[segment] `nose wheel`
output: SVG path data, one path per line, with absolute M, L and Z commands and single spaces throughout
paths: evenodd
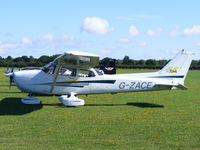
M 66 106 L 76 107 L 77 106 L 83 106 L 85 103 L 83 99 L 80 99 L 74 95 L 77 94 L 72 92 L 70 95 L 71 96 L 65 95 L 63 95 L 58 98 L 60 101 L 61 102 Z

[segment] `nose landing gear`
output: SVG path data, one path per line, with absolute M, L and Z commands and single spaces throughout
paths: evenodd
M 85 103 L 83 99 L 80 99 L 74 95 L 77 94 L 72 92 L 70 95 L 71 96 L 65 95 L 63 95 L 58 98 L 60 101 L 61 102 L 66 106 L 76 107 L 77 106 L 83 106 Z

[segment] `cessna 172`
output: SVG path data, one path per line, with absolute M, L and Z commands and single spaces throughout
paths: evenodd
M 40 100 L 36 98 L 32 97 L 32 95 L 62 95 L 58 98 L 65 106 L 80 106 L 85 104 L 84 100 L 78 98 L 77 95 L 85 94 L 86 95 L 90 94 L 107 93 L 131 92 L 142 91 L 166 90 L 177 89 L 175 88 L 184 89 L 188 89 L 184 85 L 184 81 L 186 77 L 187 73 L 193 57 L 193 53 L 186 53 L 183 49 L 162 69 L 160 71 L 151 73 L 122 74 L 106 75 L 101 70 L 97 70 L 91 67 L 98 65 L 99 60 L 99 56 L 93 54 L 82 52 L 78 52 L 74 51 L 65 53 L 56 58 L 56 59 L 45 66 L 40 70 L 26 70 L 22 71 L 14 72 L 10 75 L 10 78 L 14 79 L 18 88 L 24 92 L 29 93 L 29 97 L 22 98 L 22 103 L 27 104 L 39 104 Z

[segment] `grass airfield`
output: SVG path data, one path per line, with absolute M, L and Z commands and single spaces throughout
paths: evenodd
M 78 96 L 85 100 L 86 105 L 82 107 L 78 107 L 74 108 L 66 107 L 59 102 L 56 96 L 40 97 L 42 103 L 39 105 L 25 105 L 21 103 L 21 98 L 28 95 L 25 93 L 21 93 L 15 86 L 10 90 L 8 89 L 9 79 L 4 76 L 5 67 L 0 70 L 0 150 L 9 149 L 9 150 L 38 149 L 58 150 L 75 149 L 89 149 L 87 150 L 102 149 L 110 150 L 117 149 L 148 149 L 152 150 L 161 149 L 200 149 L 200 71 L 189 71 L 185 84 L 190 89 L 186 90 L 158 91 L 154 92 L 144 92 L 112 94 L 105 94 L 84 96 Z M 145 72 L 152 70 L 118 70 L 118 73 Z

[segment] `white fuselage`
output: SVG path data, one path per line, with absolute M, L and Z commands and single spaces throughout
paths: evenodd
M 158 84 L 169 84 L 174 81 L 169 78 L 160 80 L 158 72 L 152 73 L 125 74 L 113 75 L 99 75 L 95 72 L 95 77 L 78 76 L 74 77 L 70 76 L 58 75 L 54 89 L 51 93 L 50 91 L 53 83 L 54 75 L 46 73 L 41 70 L 29 70 L 27 71 L 21 71 L 14 73 L 14 79 L 18 88 L 23 91 L 28 93 L 37 94 L 48 94 L 63 95 L 67 95 L 71 93 L 81 94 L 85 94 L 108 93 L 128 92 L 141 91 L 146 91 L 155 90 L 170 89 L 170 87 L 155 86 Z

